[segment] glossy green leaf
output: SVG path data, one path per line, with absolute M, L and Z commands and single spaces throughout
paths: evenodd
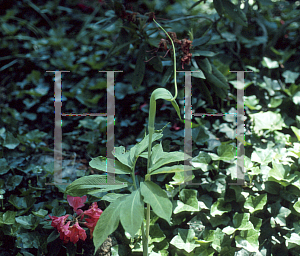
M 194 142 L 198 145 L 204 145 L 209 139 L 210 138 L 209 133 L 206 128 L 202 126 L 198 126 L 198 127 L 192 129 L 192 138 L 193 142 Z
M 105 185 L 106 182 L 107 184 L 107 176 L 105 175 L 88 175 L 90 176 L 85 176 L 78 179 L 73 182 L 69 185 L 67 187 L 65 193 L 72 196 L 82 196 L 97 190 L 97 192 L 105 192 L 107 191 L 119 189 L 127 187 L 128 185 L 125 181 L 117 177 L 115 177 L 115 184 L 109 184 Z
M 134 191 L 129 195 L 128 195 L 122 203 L 120 211 L 123 214 L 120 214 L 120 220 L 123 227 L 125 231 L 129 233 L 133 238 L 135 234 L 136 234 L 140 227 L 141 227 L 144 216 L 144 204 L 141 197 L 140 191 L 139 189 Z
M 127 196 L 123 196 L 123 197 L 117 199 L 106 208 L 102 213 L 97 223 L 93 232 L 93 240 L 95 248 L 95 253 L 96 253 L 98 249 L 103 243 L 111 233 L 113 233 L 117 228 L 119 223 L 120 217 L 121 212 L 120 211 L 123 201 L 126 197 Z
M 295 247 L 299 247 L 300 241 L 300 235 L 296 233 L 291 233 L 290 236 L 284 236 L 285 240 L 286 238 L 285 244 L 289 250 L 290 249 Z
M 210 212 L 211 216 L 215 217 L 217 215 L 222 215 L 227 212 L 231 211 L 231 205 L 225 202 L 224 199 L 221 198 L 217 200 L 211 207 Z
M 250 116 L 254 123 L 254 132 L 258 134 L 263 130 L 269 130 L 273 131 L 276 130 L 280 130 L 284 127 L 286 127 L 286 126 L 282 118 L 280 113 L 276 113 L 269 111 L 265 112 L 258 113 L 252 114 L 250 114 Z
M 47 237 L 47 243 L 51 243 L 52 242 L 58 238 L 60 237 L 60 234 L 61 233 L 57 232 L 57 230 L 53 230 L 51 234 Z
M 206 78 L 209 83 L 213 85 L 217 88 L 224 89 L 224 90 L 228 90 L 229 88 L 229 84 L 226 82 L 224 82 L 218 78 L 215 74 L 212 73 L 212 74 L 205 73 Z
M 172 204 L 167 195 L 165 191 L 161 189 L 158 185 L 151 181 L 146 181 L 141 183 L 140 190 L 141 188 L 141 194 L 144 198 L 144 202 L 145 202 L 151 206 L 156 215 L 164 219 L 168 222 L 170 222 L 170 220 L 172 213 Z
M 172 165 L 174 166 L 167 167 L 163 167 L 156 170 L 150 173 L 150 175 L 160 174 L 167 173 L 165 174 L 169 173 L 173 173 L 182 172 L 190 170 L 190 166 L 180 165 Z
M 193 167 L 198 168 L 200 168 L 205 172 L 209 171 L 209 164 L 211 161 L 212 160 L 208 153 L 200 151 L 198 155 L 192 159 L 192 163 Z
M 36 199 L 31 196 L 19 197 L 15 195 L 11 194 L 8 201 L 15 207 L 19 210 L 23 209 L 27 210 L 29 208 L 35 203 Z
M 133 168 L 133 164 L 130 158 L 130 154 L 128 150 L 127 153 L 124 146 L 118 146 L 120 147 L 115 147 L 115 149 L 114 156 L 123 164 L 127 166 L 132 169 Z
M 267 200 L 267 194 L 263 194 L 261 195 L 253 196 L 251 195 L 249 196 L 244 205 L 244 208 L 248 209 L 250 213 L 253 213 L 260 210 L 264 210 L 263 209 L 266 204 Z
M 189 205 L 197 209 L 198 209 L 198 205 L 197 192 L 198 194 L 197 190 L 193 189 L 182 189 L 179 194 L 179 197 L 181 201 L 185 204 Z
M 17 213 L 18 212 L 12 211 L 6 211 L 3 213 L 2 211 L 0 214 L 0 224 L 13 225 L 15 222 L 15 217 Z
M 272 162 L 273 157 L 274 153 L 272 150 L 267 148 L 268 149 L 260 149 L 253 152 L 251 156 L 251 161 L 256 162 L 257 162 L 263 165 L 267 165 L 271 162 Z
M 193 230 L 189 229 L 180 229 L 179 227 L 178 231 L 178 235 L 174 236 L 170 243 L 177 248 L 185 251 L 189 253 L 191 253 L 195 248 L 200 246 L 200 244 L 195 244 L 195 242 L 194 238 L 195 234 Z
M 178 200 L 174 200 L 172 204 L 173 204 L 173 213 L 176 214 L 183 212 L 194 212 L 199 211 L 199 207 L 198 206 L 196 207 L 191 206 L 183 203 L 182 201 Z
M 192 189 L 184 189 L 180 191 L 179 196 L 180 200 L 173 201 L 173 205 L 174 211 L 173 209 L 174 214 L 178 214 L 178 213 L 186 211 L 191 212 L 199 211 L 199 206 L 197 196 L 197 191 Z
M 231 239 L 230 241 L 229 237 L 224 234 L 220 228 L 215 229 L 217 230 L 211 230 L 211 234 L 209 239 L 211 240 L 212 238 L 212 243 L 211 245 L 216 251 L 221 252 L 222 248 L 228 246 L 230 247 Z
M 212 159 L 213 160 L 218 160 L 229 161 L 235 158 L 236 154 L 236 148 L 232 145 L 226 144 L 222 144 L 224 145 L 220 145 L 217 150 L 218 155 L 217 155 L 213 153 L 209 153 L 209 155 Z
M 28 229 L 34 229 L 39 223 L 36 217 L 32 214 L 28 215 L 30 216 L 20 216 L 15 218 L 15 221 L 23 227 L 23 228 Z
M 293 206 L 293 207 L 296 211 L 300 213 L 300 201 L 298 198 L 298 200 Z
M 298 140 L 299 142 L 300 140 L 300 129 L 296 128 L 298 127 L 291 126 L 292 131 L 293 131 L 296 136 Z
M 238 234 L 235 238 L 237 248 L 238 247 L 243 248 L 250 252 L 258 252 L 259 248 L 259 231 L 252 229 L 248 229 L 250 230 L 242 230 L 239 235 Z
M 159 243 L 163 241 L 164 239 L 165 241 L 166 236 L 163 231 L 157 223 L 156 223 L 152 225 L 150 225 L 150 231 L 149 235 L 150 239 L 149 244 L 155 243 Z
M 296 79 L 299 77 L 300 73 L 298 72 L 293 72 L 289 70 L 286 70 L 286 71 L 282 73 L 282 75 L 285 79 L 285 83 L 295 83 Z
M 191 75 L 193 77 L 199 78 L 202 79 L 206 79 L 206 78 L 202 70 L 200 69 L 195 69 L 191 70 L 196 72 L 192 72 Z
M 142 140 L 133 147 L 130 149 L 129 154 L 131 163 L 135 163 L 135 162 L 137 159 L 141 154 L 143 152 L 148 148 L 149 142 L 149 134 L 142 139 Z M 153 142 L 162 138 L 163 134 L 162 135 L 162 131 L 155 131 L 152 136 L 152 142 Z
M 15 149 L 20 143 L 18 139 L 14 137 L 12 133 L 8 131 L 6 133 L 6 137 L 4 141 L 3 146 L 9 149 Z
M 207 78 L 208 73 L 209 74 L 212 74 L 212 69 L 211 64 L 208 58 L 198 58 L 200 57 L 196 58 L 196 61 L 198 66 L 204 73 Z
M 277 163 L 274 160 L 272 163 L 273 167 L 269 172 L 269 181 L 275 181 L 279 183 L 285 187 L 291 184 L 293 180 L 294 180 L 298 177 L 297 176 L 296 174 L 290 174 L 290 168 L 288 165 L 284 165 Z
M 221 231 L 228 235 L 234 234 L 233 233 L 237 230 L 235 228 L 228 226 L 226 227 Z
M 223 216 L 209 217 L 209 216 L 207 217 L 209 221 L 213 228 L 215 228 L 221 225 L 227 226 L 228 225 L 229 225 L 231 219 L 226 215 L 221 215 Z
M 36 211 L 31 212 L 36 216 L 42 218 L 44 218 L 48 213 L 48 211 L 43 209 L 39 209 L 39 210 L 35 212 Z
M 277 61 L 273 61 L 269 58 L 265 57 L 263 57 L 263 61 L 261 62 L 263 66 L 268 68 L 270 69 L 274 69 L 279 67 L 279 65 Z
M 250 110 L 259 110 L 263 107 L 262 106 L 257 104 L 259 104 L 259 99 L 257 99 L 256 95 L 252 95 L 250 96 L 245 96 L 245 99 L 244 103 L 246 107 L 247 106 Z
M 117 199 L 123 195 L 121 194 L 112 193 L 108 193 L 102 197 L 101 200 L 103 201 L 107 201 L 111 203 L 115 201 Z
M 10 169 L 10 168 L 5 158 L 0 158 L 0 175 L 3 175 L 7 173 Z
M 245 230 L 254 229 L 254 227 L 252 223 L 250 221 L 250 213 L 235 213 L 233 217 L 233 223 L 234 227 L 238 230 Z
M 107 161 L 106 157 L 100 156 L 97 157 L 92 159 L 89 163 L 89 164 L 91 167 L 104 172 L 110 172 L 110 170 L 106 168 L 107 166 Z M 130 168 L 119 161 L 117 160 L 115 160 L 114 172 L 111 173 L 120 174 L 130 174 L 131 172 Z
M 152 152 L 154 152 L 152 154 L 155 154 L 156 158 L 152 159 L 152 155 L 151 156 L 152 163 L 149 169 L 150 172 L 152 172 L 155 170 L 156 170 L 162 166 L 173 162 L 177 162 L 186 160 L 189 156 L 183 152 L 163 152 L 158 149 L 158 147 L 154 148 L 153 148 Z
M 209 36 L 205 36 L 198 38 L 194 39 L 192 45 L 193 43 L 193 47 L 200 46 L 205 44 L 209 41 L 211 37 Z M 201 54 L 200 56 L 202 56 Z M 203 56 L 205 56 L 204 54 Z M 208 57 L 210 57 L 209 55 Z
M 185 176 L 185 172 L 175 172 L 175 175 L 172 177 L 173 181 L 168 182 L 173 185 L 179 185 L 184 183 L 185 182 L 192 181 L 195 177 L 193 173 L 191 176 L 187 177 Z

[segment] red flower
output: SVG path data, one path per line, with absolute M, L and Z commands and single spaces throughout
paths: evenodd
M 66 225 L 62 226 L 62 227 L 60 231 L 60 239 L 64 241 L 64 243 L 65 243 L 69 242 L 70 238 L 71 232 L 69 229 L 69 226 L 71 222 L 72 221 L 68 221 Z
M 99 217 L 95 218 L 91 217 L 92 218 L 87 218 L 86 221 L 88 221 L 84 223 L 90 230 L 90 235 L 92 239 L 93 237 L 93 232 L 96 225 L 98 221 Z
M 85 230 L 80 227 L 78 223 L 78 217 L 73 217 L 74 225 L 70 227 L 71 220 L 65 223 L 69 215 L 58 217 L 48 215 L 52 220 L 51 226 L 55 228 L 59 231 L 60 235 L 60 239 L 65 243 L 69 242 L 77 243 L 80 239 L 84 241 L 87 237 Z M 89 216 L 84 223 L 90 230 L 91 238 L 93 237 L 93 232 L 99 218 L 103 211 L 98 208 L 97 202 L 93 203 L 88 210 L 84 211 L 78 208 L 82 207 L 88 196 L 78 197 L 74 197 L 67 195 L 67 199 L 69 203 L 73 208 L 77 215 L 81 215 L 82 220 L 85 215 Z
M 68 201 L 70 206 L 72 206 L 75 212 L 79 215 L 83 212 L 82 210 L 78 210 L 78 208 L 80 208 L 84 206 L 84 204 L 85 200 L 86 202 L 87 196 L 77 197 L 73 197 L 69 195 L 67 195 L 67 201 Z
M 103 211 L 102 210 L 98 208 L 97 202 L 92 202 L 94 203 L 90 206 L 89 210 L 84 211 L 84 214 L 94 218 L 96 217 L 100 217 L 100 215 L 101 215 Z
M 86 221 L 88 221 L 84 223 L 90 230 L 91 239 L 93 236 L 93 232 L 98 220 L 101 215 L 103 211 L 102 210 L 98 208 L 97 202 L 95 202 L 90 206 L 89 210 L 84 211 L 84 214 L 89 216 L 91 218 L 86 218 Z
M 172 126 L 172 130 L 173 129 L 177 131 L 180 130 L 180 127 L 176 125 L 178 124 L 176 123 Z
M 67 215 L 59 217 L 53 216 L 53 217 L 49 215 L 48 215 L 52 220 L 51 226 L 55 228 L 58 228 L 56 229 L 60 232 L 66 220 L 69 216 L 70 215 Z
M 70 241 L 74 243 L 74 244 L 78 242 L 79 240 L 80 239 L 84 241 L 87 237 L 87 236 L 84 229 L 82 229 L 79 225 L 77 221 L 73 226 L 69 227 L 70 233 L 69 232 Z

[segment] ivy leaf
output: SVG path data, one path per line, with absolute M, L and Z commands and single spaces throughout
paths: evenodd
M 210 212 L 211 216 L 215 217 L 217 215 L 224 215 L 222 214 L 230 211 L 231 211 L 231 205 L 226 203 L 223 198 L 219 198 L 211 207 L 211 208 Z
M 250 252 L 258 252 L 259 248 L 259 231 L 252 229 L 248 229 L 250 230 L 242 230 L 239 235 L 238 234 L 235 238 L 237 248 L 238 247 L 244 248 L 245 249 Z
M 234 217 L 233 218 L 233 223 L 234 227 L 238 230 L 243 230 L 254 229 L 254 227 L 252 223 L 250 221 L 250 213 L 235 213 Z
M 300 201 L 298 198 L 298 201 L 294 204 L 293 208 L 299 213 L 300 213 Z
M 249 213 L 253 213 L 260 210 L 264 210 L 263 209 L 267 201 L 267 194 L 263 194 L 263 195 L 254 196 L 250 195 L 248 199 L 246 201 L 244 205 L 244 208 L 248 209 L 251 212 Z
M 285 83 L 295 83 L 296 79 L 299 77 L 300 73 L 298 72 L 294 72 L 287 70 L 286 71 L 282 73 L 282 75 L 285 79 Z
M 265 57 L 263 57 L 263 61 L 261 62 L 263 66 L 268 68 L 270 69 L 274 69 L 279 67 L 279 65 L 277 61 L 273 61 L 269 58 Z
M 15 149 L 20 143 L 18 139 L 14 137 L 12 133 L 7 131 L 6 133 L 6 137 L 4 141 L 3 146 L 4 146 L 9 149 Z
M 179 194 L 179 196 L 181 200 L 177 200 L 173 202 L 174 211 L 174 214 L 176 214 L 180 212 L 187 211 L 192 212 L 199 211 L 199 206 L 197 196 L 197 190 L 189 189 L 182 189 Z
M 5 158 L 0 158 L 0 175 L 3 175 L 7 173 L 10 169 L 10 167 L 7 162 Z
M 174 236 L 170 243 L 171 244 L 177 248 L 180 249 L 184 250 L 189 253 L 191 253 L 196 247 L 200 247 L 200 244 L 195 244 L 195 240 L 194 239 L 195 233 L 193 230 L 189 229 L 180 229 L 179 227 L 178 231 L 178 235 Z
M 233 145 L 225 144 L 224 145 L 220 145 L 217 149 L 217 151 L 218 155 L 217 155 L 213 153 L 209 153 L 209 154 L 213 161 L 214 160 L 218 160 L 229 161 L 235 158 L 236 153 L 236 149 Z
M 300 235 L 296 233 L 293 233 L 289 236 L 291 237 L 285 236 L 283 237 L 286 239 L 285 243 L 288 249 L 295 248 L 293 247 L 298 247 L 300 243 Z

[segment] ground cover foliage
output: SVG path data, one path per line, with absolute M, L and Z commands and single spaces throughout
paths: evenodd
M 155 185 L 163 191 L 161 197 L 172 205 L 169 219 L 153 205 L 151 211 L 149 255 L 235 255 L 300 255 L 300 174 L 299 170 L 300 142 L 299 16 L 299 1 L 249 1 L 244 2 L 219 0 L 211 1 L 139 1 L 126 2 L 112 1 L 25 1 L 3 1 L 1 10 L 0 87 L 1 92 L 0 145 L 0 192 L 2 196 L 0 210 L 0 255 L 94 255 L 97 237 L 111 235 L 107 251 L 102 246 L 97 255 L 142 255 L 142 231 L 133 223 L 129 226 L 120 213 L 120 223 L 112 219 L 110 224 L 117 228 L 104 231 L 95 229 L 94 239 L 79 240 L 76 246 L 71 243 L 64 244 L 57 231 L 51 225 L 49 215 L 58 217 L 73 213 L 66 196 L 88 196 L 83 210 L 87 211 L 94 201 L 104 211 L 124 196 L 141 193 L 145 201 Z M 234 113 L 236 109 L 236 73 L 228 71 L 253 70 L 245 75 L 245 186 L 227 185 L 236 180 L 236 119 L 231 115 L 220 117 L 193 117 L 193 182 L 201 185 L 178 185 L 183 179 L 181 155 L 184 149 L 184 126 L 170 102 L 161 100 L 157 102 L 156 131 L 153 145 L 153 173 L 151 186 L 145 180 L 147 159 L 145 133 L 147 127 L 150 95 L 156 88 L 166 88 L 174 94 L 173 54 L 169 40 L 153 21 L 154 17 L 171 35 L 176 47 L 177 71 L 200 71 L 192 73 L 192 113 Z M 115 141 L 118 178 L 127 182 L 128 186 L 118 189 L 93 189 L 80 186 L 79 181 L 104 177 L 106 150 L 106 117 L 62 117 L 63 145 L 63 180 L 74 185 L 44 185 L 53 182 L 54 113 L 53 101 L 54 75 L 46 70 L 67 70 L 71 72 L 62 74 L 62 113 L 106 113 L 106 74 L 97 71 L 120 70 L 115 75 L 116 118 L 115 123 Z M 178 94 L 177 101 L 182 119 L 184 115 L 184 72 L 177 72 Z M 125 173 L 134 173 L 141 190 L 135 191 L 132 177 Z

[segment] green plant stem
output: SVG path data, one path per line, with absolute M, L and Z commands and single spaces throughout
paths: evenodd
M 156 107 L 156 96 L 154 92 L 151 94 L 150 101 L 150 106 L 148 123 L 149 141 L 148 149 L 147 170 L 147 174 L 149 174 L 150 163 L 150 159 L 152 146 L 152 135 L 153 137 L 155 126 L 154 128 L 155 123 Z M 145 235 L 143 231 L 143 237 L 146 236 L 143 240 L 143 254 L 144 256 L 148 256 L 148 242 L 149 238 L 150 220 L 150 206 L 151 205 L 147 204 L 146 223 L 146 233 Z M 172 44 L 173 51 L 174 69 L 174 78 L 175 92 L 175 96 L 170 99 L 170 101 L 174 101 L 177 97 L 178 92 L 177 88 L 176 75 L 176 60 L 175 47 L 172 39 L 166 31 L 153 19 L 153 20 L 164 32 L 169 38 Z M 150 181 L 151 179 L 150 175 L 146 176 L 145 181 Z M 142 227 L 143 229 L 143 224 Z
M 142 222 L 142 226 L 141 228 L 142 232 L 142 236 L 143 252 L 143 256 L 148 256 L 148 240 L 145 234 L 144 226 L 144 222 Z
M 131 174 L 133 182 L 133 184 L 136 191 L 137 189 L 135 177 L 134 171 L 133 174 Z
M 135 174 L 134 170 L 135 172 L 136 159 L 133 166 L 133 170 L 131 174 L 131 175 L 133 182 L 133 184 L 136 191 L 137 189 L 135 176 Z

